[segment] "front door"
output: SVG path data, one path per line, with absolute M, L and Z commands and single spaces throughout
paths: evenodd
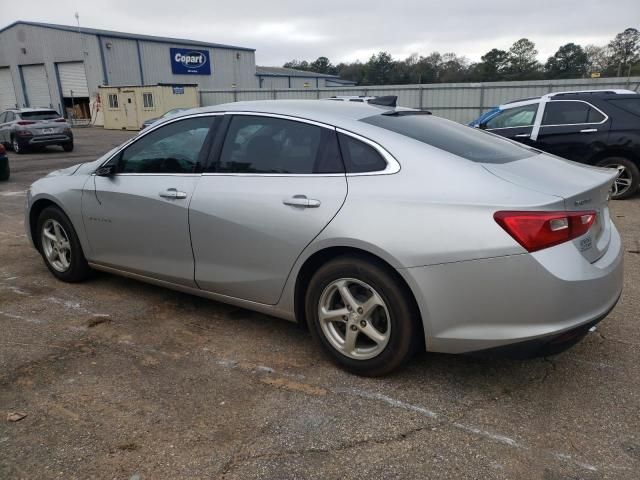
M 138 121 L 136 101 L 135 94 L 133 91 L 123 91 L 122 94 L 124 105 L 126 120 L 126 130 L 136 130 L 140 129 L 140 124 Z
M 488 131 L 525 144 L 531 145 L 531 135 L 538 107 L 538 103 L 531 103 L 524 105 L 505 109 L 480 126 Z
M 199 166 L 208 153 L 208 137 L 215 120 L 215 116 L 200 116 L 175 121 L 142 136 L 114 157 L 110 162 L 117 167 L 113 176 L 94 176 L 85 186 L 82 204 L 84 223 L 91 249 L 90 261 L 124 270 L 183 285 L 194 286 L 194 267 L 189 230 L 188 206 L 200 177 Z
M 197 185 L 190 208 L 190 224 L 196 268 L 195 277 L 200 288 L 220 294 L 266 304 L 277 303 L 289 273 L 300 253 L 324 228 L 341 208 L 347 193 L 347 183 L 334 129 L 310 123 L 266 115 L 232 115 L 219 157 Z

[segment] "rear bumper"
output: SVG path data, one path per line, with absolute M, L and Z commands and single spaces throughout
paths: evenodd
M 22 147 L 32 147 L 52 145 L 60 145 L 67 144 L 73 142 L 73 135 L 59 134 L 53 135 L 42 135 L 27 137 L 16 137 L 17 140 Z
M 544 344 L 565 333 L 584 327 L 588 328 L 605 317 L 616 304 L 622 291 L 623 276 L 622 247 L 619 234 L 612 224 L 610 244 L 605 254 L 594 263 L 588 263 L 571 242 L 534 253 L 403 269 L 399 270 L 412 289 L 419 305 L 424 325 L 427 350 L 448 353 L 469 353 L 528 342 Z

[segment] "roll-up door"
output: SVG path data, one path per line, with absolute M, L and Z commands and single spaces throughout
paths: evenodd
M 85 70 L 83 62 L 71 62 L 67 63 L 58 63 L 58 71 L 62 92 L 62 96 L 66 98 L 75 97 L 89 97 Z
M 51 107 L 51 99 L 47 75 L 44 65 L 29 65 L 27 66 L 21 66 L 23 79 L 26 92 L 28 107 Z
M 0 111 L 10 108 L 15 108 L 17 103 L 15 93 L 14 85 L 12 80 L 10 68 L 4 67 L 0 69 Z

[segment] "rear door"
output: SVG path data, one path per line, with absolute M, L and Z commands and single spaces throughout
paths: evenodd
M 347 195 L 347 182 L 334 128 L 312 122 L 275 115 L 251 113 L 227 116 L 226 136 L 214 150 L 214 161 L 197 186 L 191 203 L 189 219 L 195 264 L 195 279 L 200 289 L 265 304 L 277 303 L 291 268 L 302 251 L 324 228 L 340 209 Z
M 585 101 L 577 100 L 551 100 L 546 103 L 539 131 L 532 139 L 532 145 L 546 152 L 579 162 L 587 162 L 607 141 L 610 128 L 610 120 L 603 112 L 593 105 Z
M 500 113 L 494 116 L 480 126 L 490 132 L 525 144 L 530 145 L 532 141 L 530 139 L 539 103 L 532 103 L 505 109 Z

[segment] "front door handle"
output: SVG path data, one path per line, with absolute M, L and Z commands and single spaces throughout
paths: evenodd
M 294 196 L 283 200 L 283 204 L 290 206 L 304 208 L 316 208 L 322 204 L 319 200 L 307 198 L 305 195 L 296 195 Z
M 179 191 L 175 188 L 170 188 L 160 193 L 159 192 L 159 196 L 164 198 L 171 199 L 183 199 L 187 198 L 187 193 L 185 192 Z
M 530 136 L 530 134 L 519 134 L 515 135 L 515 138 L 529 138 Z
M 596 132 L 599 130 L 596 128 L 591 128 L 587 129 L 584 129 L 580 130 L 580 133 L 591 133 Z

